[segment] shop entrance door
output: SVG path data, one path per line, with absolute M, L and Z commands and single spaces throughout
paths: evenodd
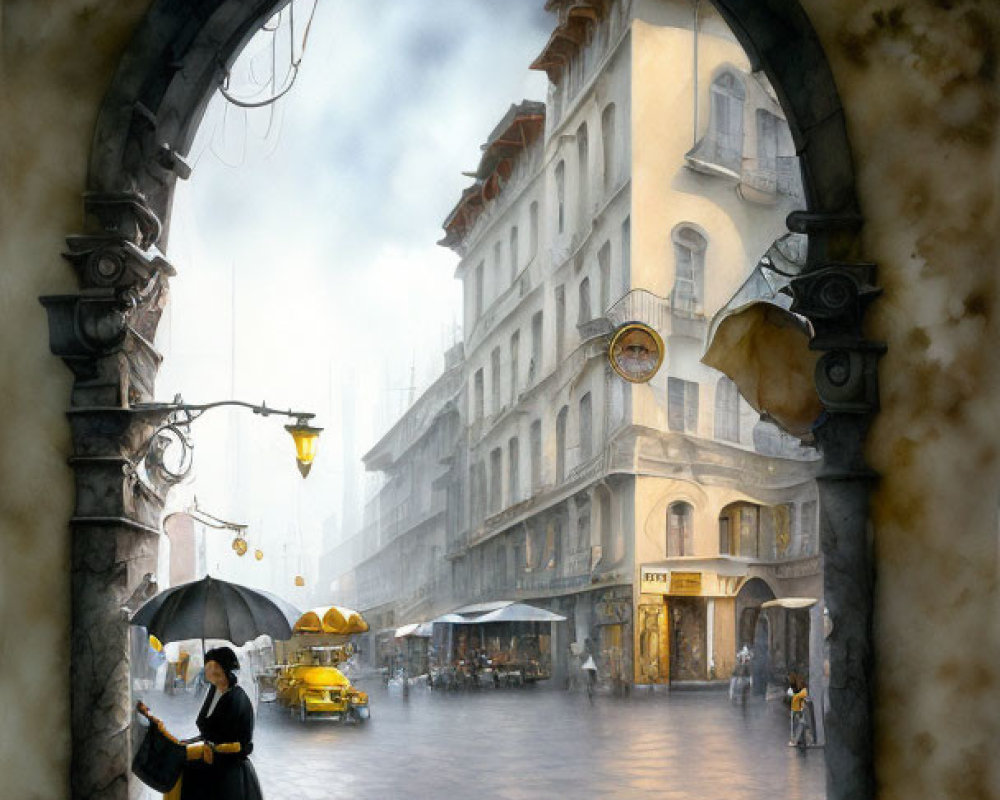
M 686 681 L 705 680 L 707 676 L 707 630 L 705 604 L 701 598 L 679 598 L 673 597 L 669 599 L 671 643 L 670 650 L 670 681 Z
M 666 684 L 669 680 L 669 645 L 665 604 L 662 601 L 658 603 L 641 604 L 638 609 L 636 632 L 637 639 L 636 682 L 640 684 Z

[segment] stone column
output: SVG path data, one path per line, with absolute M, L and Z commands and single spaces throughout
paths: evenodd
M 79 277 L 80 293 L 40 298 L 49 316 L 51 350 L 69 366 L 75 376 L 69 418 L 74 446 L 71 462 L 76 478 L 76 503 L 71 525 L 71 671 L 72 797 L 90 800 L 123 800 L 141 788 L 130 777 L 132 716 L 129 677 L 129 614 L 154 591 L 159 529 L 166 488 L 143 479 L 139 467 L 162 412 L 132 411 L 131 404 L 152 399 L 153 380 L 161 358 L 150 344 L 167 296 L 167 278 L 175 272 L 152 247 L 160 231 L 159 222 L 137 194 L 86 195 L 87 235 L 69 237 L 66 256 Z
M 824 563 L 824 595 L 833 626 L 830 638 L 830 709 L 826 720 L 827 797 L 831 800 L 866 800 L 875 796 L 872 699 L 874 670 L 872 640 L 873 583 L 871 547 L 868 513 L 870 488 L 875 476 L 864 462 L 864 442 L 871 419 L 877 411 L 877 361 L 885 346 L 865 339 L 862 328 L 865 309 L 878 295 L 873 264 L 833 260 L 828 254 L 840 250 L 836 240 L 859 225 L 861 220 L 795 213 L 788 219 L 791 229 L 810 234 L 810 264 L 791 284 L 794 299 L 792 310 L 809 318 L 815 330 L 810 348 L 823 352 L 815 368 L 816 386 L 825 411 L 813 430 L 824 458 L 818 485 L 820 500 L 820 537 Z

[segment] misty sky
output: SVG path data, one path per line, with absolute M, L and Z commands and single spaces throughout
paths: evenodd
M 554 21 L 541 0 L 324 0 L 318 6 L 296 84 L 274 109 L 241 110 L 215 97 L 190 155 L 195 172 L 176 192 L 168 255 L 178 272 L 156 344 L 166 356 L 157 387 L 160 400 L 181 392 L 188 403 L 233 398 L 316 412 L 325 430 L 316 467 L 305 484 L 297 474 L 283 421 L 254 419 L 249 413 L 212 412 L 195 426 L 197 477 L 189 489 L 209 512 L 251 524 L 250 536 L 272 553 L 287 546 L 285 573 L 305 557 L 288 551 L 313 547 L 324 518 L 341 514 L 344 472 L 357 458 L 343 458 L 341 399 L 356 396 L 355 424 L 346 441 L 357 456 L 371 447 L 406 405 L 412 365 L 419 391 L 442 371 L 444 349 L 460 335 L 460 285 L 453 277 L 458 257 L 435 243 L 444 235 L 440 224 L 471 180 L 460 173 L 477 168 L 481 144 L 512 102 L 546 98 L 546 75 L 527 69 L 550 35 Z M 260 33 L 234 66 L 231 91 L 249 98 L 271 71 L 271 34 Z M 288 13 L 282 17 L 275 53 L 280 77 L 288 64 Z M 297 39 L 313 2 L 295 2 Z M 225 576 L 235 560 L 222 550 L 211 571 Z M 284 576 L 255 580 L 283 590 Z

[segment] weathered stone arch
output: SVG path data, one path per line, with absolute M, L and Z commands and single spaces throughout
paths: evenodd
M 154 556 L 164 495 L 137 482 L 134 471 L 156 419 L 133 405 L 151 398 L 159 357 L 151 347 L 173 269 L 150 248 L 157 243 L 164 249 L 175 181 L 190 171 L 184 160 L 206 107 L 226 70 L 249 39 L 287 0 L 154 0 L 123 57 L 99 113 L 89 164 L 84 235 L 69 238 L 69 258 L 78 272 L 82 294 L 42 298 L 50 315 L 51 349 L 75 372 L 71 416 L 78 501 L 72 522 L 72 789 L 74 798 L 122 798 L 128 794 L 129 771 L 127 627 L 120 610 L 138 599 L 135 593 Z M 826 460 L 819 487 L 824 508 L 821 533 L 825 562 L 826 600 L 833 623 L 827 758 L 828 798 L 871 798 L 874 793 L 871 720 L 871 580 L 866 527 L 871 474 L 863 460 L 863 441 L 877 405 L 876 344 L 864 340 L 860 325 L 867 305 L 876 295 L 873 265 L 856 262 L 860 218 L 843 109 L 822 47 L 798 0 L 712 0 L 747 52 L 753 68 L 764 71 L 778 95 L 800 157 L 807 209 L 789 216 L 789 228 L 810 236 L 807 270 L 792 283 L 796 310 L 812 320 L 816 333 L 812 347 L 824 352 L 816 370 L 817 388 L 827 410 L 815 432 Z

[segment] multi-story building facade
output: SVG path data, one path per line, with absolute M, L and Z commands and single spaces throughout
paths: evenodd
M 445 356 L 445 370 L 362 459 L 367 470 L 384 474 L 384 483 L 365 509 L 363 530 L 352 542 L 353 553 L 344 551 L 342 555 L 356 565 L 351 573 L 341 577 L 341 584 L 351 591 L 351 600 L 363 609 L 372 631 L 369 654 L 377 658 L 376 650 L 395 626 L 412 618 L 423 619 L 440 612 L 451 601 L 450 572 L 444 557 L 450 532 L 459 527 L 462 503 L 463 427 L 461 408 L 463 372 L 462 345 L 458 343 Z
M 654 684 L 728 676 L 741 643 L 771 651 L 772 667 L 809 669 L 810 617 L 822 612 L 817 538 L 816 456 L 759 419 L 728 379 L 701 363 L 713 317 L 741 301 L 774 292 L 758 262 L 785 231 L 784 218 L 801 201 L 797 162 L 779 105 L 763 77 L 751 73 L 745 55 L 721 19 L 704 10 L 697 20 L 685 2 L 555 2 L 557 29 L 534 64 L 551 78 L 548 101 L 514 104 L 488 137 L 473 182 L 446 219 L 443 243 L 461 256 L 455 275 L 464 286 L 464 390 L 456 395 L 464 430 L 462 482 L 447 502 L 463 498 L 440 552 L 450 565 L 446 591 L 426 608 L 512 598 L 547 606 L 569 618 L 552 639 L 556 674 L 572 665 L 571 653 L 592 652 L 604 675 L 629 683 Z M 607 357 L 610 332 L 625 322 L 645 322 L 665 341 L 666 361 L 646 384 L 630 384 L 612 370 Z M 420 469 L 390 435 L 365 458 L 370 469 Z M 763 602 L 792 595 L 816 598 L 815 611 L 761 612 Z

